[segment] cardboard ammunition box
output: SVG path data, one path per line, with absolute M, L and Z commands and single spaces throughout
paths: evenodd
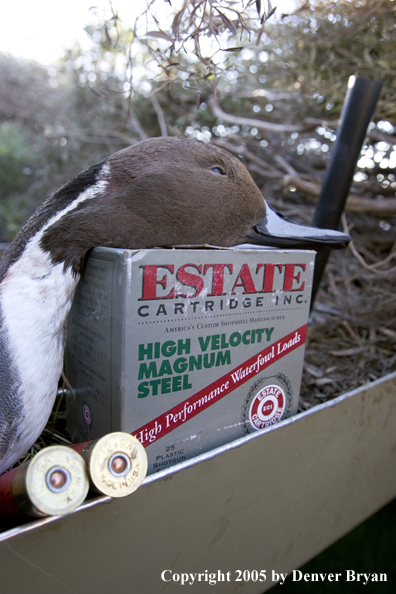
M 126 431 L 136 436 L 147 449 L 150 473 L 158 471 L 249 434 L 265 428 L 297 412 L 308 320 L 315 251 L 259 249 L 252 245 L 229 249 L 166 249 L 132 250 L 95 248 L 87 259 L 68 320 L 65 366 L 65 373 L 74 394 L 68 400 L 68 426 L 74 441 L 88 441 L 113 431 Z

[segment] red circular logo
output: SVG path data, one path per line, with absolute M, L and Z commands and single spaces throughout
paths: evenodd
M 249 415 L 249 419 L 250 423 L 254 429 L 259 430 L 272 425 L 278 421 L 282 416 L 286 407 L 286 396 L 284 390 L 277 385 L 272 384 L 264 387 L 254 397 L 250 406 Z

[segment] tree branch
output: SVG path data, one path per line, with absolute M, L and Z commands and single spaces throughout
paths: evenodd
M 372 199 L 354 195 L 349 195 L 346 202 L 346 210 L 364 213 L 369 213 L 375 216 L 382 217 L 391 216 L 396 214 L 396 199 Z M 322 188 L 317 184 L 307 181 L 295 176 L 287 175 L 282 179 L 284 186 L 292 185 L 308 196 L 314 197 L 318 197 Z
M 223 111 L 215 97 L 212 97 L 208 100 L 208 104 L 214 116 L 227 122 L 240 126 L 247 125 L 251 127 L 254 127 L 264 132 L 281 133 L 301 132 L 316 128 L 318 126 L 334 126 L 338 124 L 339 120 L 326 121 L 321 119 L 307 118 L 304 119 L 301 124 L 280 124 L 268 122 L 257 119 L 231 115 Z

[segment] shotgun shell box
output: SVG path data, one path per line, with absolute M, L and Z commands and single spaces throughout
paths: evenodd
M 304 250 L 277 250 L 247 245 L 229 249 L 163 249 L 129 250 L 95 247 L 86 261 L 68 320 L 65 362 L 65 373 L 74 394 L 68 400 L 68 425 L 73 441 L 95 440 L 108 432 L 121 431 L 132 433 L 147 449 L 149 474 L 163 469 L 271 425 L 297 412 L 309 312 L 315 252 Z

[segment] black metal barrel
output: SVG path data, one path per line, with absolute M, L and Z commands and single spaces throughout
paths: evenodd
M 344 103 L 339 126 L 331 157 L 313 220 L 313 225 L 320 228 L 337 229 L 345 204 L 353 178 L 357 163 L 370 121 L 373 115 L 381 87 L 381 83 L 355 76 L 351 76 L 348 83 L 348 89 Z M 316 261 L 311 304 L 313 303 L 330 251 L 324 250 L 317 254 Z

